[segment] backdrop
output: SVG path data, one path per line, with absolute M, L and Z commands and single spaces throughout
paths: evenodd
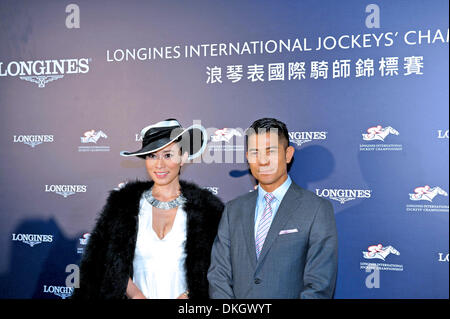
M 290 173 L 295 183 L 333 202 L 339 237 L 339 266 L 335 298 L 449 298 L 449 147 L 449 36 L 448 1 L 324 1 L 102 1 L 1 1 L 0 5 L 0 98 L 1 113 L 0 138 L 1 177 L 0 194 L 0 298 L 67 298 L 76 283 L 78 266 L 90 232 L 109 192 L 132 180 L 147 179 L 143 160 L 118 156 L 120 151 L 140 149 L 139 131 L 148 124 L 175 117 L 186 127 L 198 122 L 208 130 L 208 145 L 201 159 L 183 168 L 182 178 L 194 181 L 226 201 L 255 188 L 244 159 L 243 130 L 260 117 L 276 117 L 287 124 L 296 153 Z

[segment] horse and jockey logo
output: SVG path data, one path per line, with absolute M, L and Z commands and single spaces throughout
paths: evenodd
M 382 243 L 377 245 L 375 245 L 369 246 L 367 251 L 363 251 L 363 257 L 366 259 L 380 259 L 384 261 L 385 259 L 389 254 L 400 255 L 400 252 L 393 247 L 394 246 L 389 246 L 383 247 Z
M 224 128 L 215 131 L 214 135 L 211 136 L 211 141 L 214 142 L 219 142 L 224 141 L 228 143 L 233 137 L 234 136 L 236 136 L 241 137 L 242 135 L 239 131 L 233 128 Z
M 97 143 L 97 141 L 101 138 L 107 138 L 107 135 L 102 131 L 101 130 L 97 132 L 95 130 L 92 130 L 85 132 L 83 137 L 81 137 L 81 143 Z
M 428 185 L 422 187 L 418 187 L 414 189 L 414 193 L 410 193 L 409 196 L 410 196 L 410 200 L 417 201 L 425 200 L 431 202 L 437 195 L 448 196 L 448 193 L 441 188 L 437 186 L 432 188 Z
M 383 128 L 381 125 L 376 125 L 378 126 L 368 128 L 366 134 L 362 134 L 363 138 L 363 140 L 368 141 L 379 140 L 384 141 L 386 137 L 390 134 L 397 135 L 399 135 L 399 132 L 390 126 L 388 126 Z
M 91 130 L 86 132 L 85 132 L 81 138 L 81 143 L 85 144 L 84 145 L 78 147 L 78 151 L 81 152 L 106 152 L 110 151 L 110 147 L 108 146 L 97 145 L 98 140 L 101 138 L 107 139 L 108 137 L 103 131 L 99 130 L 100 131 Z M 89 146 L 85 146 L 86 144 L 90 145 L 88 144 L 91 143 L 96 144 L 96 145 Z

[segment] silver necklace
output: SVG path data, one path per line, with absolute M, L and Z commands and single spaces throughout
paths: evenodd
M 178 197 L 171 201 L 166 202 L 160 201 L 152 196 L 152 189 L 151 189 L 144 192 L 144 196 L 148 203 L 154 207 L 164 210 L 169 210 L 179 206 L 182 206 L 186 201 L 186 199 L 181 193 Z

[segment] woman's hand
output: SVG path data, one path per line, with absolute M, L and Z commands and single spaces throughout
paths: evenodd
M 189 299 L 188 292 L 186 291 L 187 292 L 183 292 L 177 299 Z
M 145 295 L 142 292 L 134 283 L 130 277 L 127 285 L 126 294 L 129 299 L 146 299 Z
M 139 291 L 139 292 L 135 294 L 135 295 L 130 298 L 132 299 L 147 299 L 143 293 Z

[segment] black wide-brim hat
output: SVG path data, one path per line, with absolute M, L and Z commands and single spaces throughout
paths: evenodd
M 119 154 L 126 157 L 131 156 L 141 156 L 158 151 L 175 141 L 179 142 L 183 151 L 189 153 L 188 161 L 201 155 L 206 147 L 207 141 L 208 139 L 206 130 L 202 125 L 195 124 L 186 129 L 182 127 L 176 119 L 168 119 L 163 121 L 150 125 L 142 129 L 140 134 L 142 138 L 142 148 L 134 152 L 123 151 Z

